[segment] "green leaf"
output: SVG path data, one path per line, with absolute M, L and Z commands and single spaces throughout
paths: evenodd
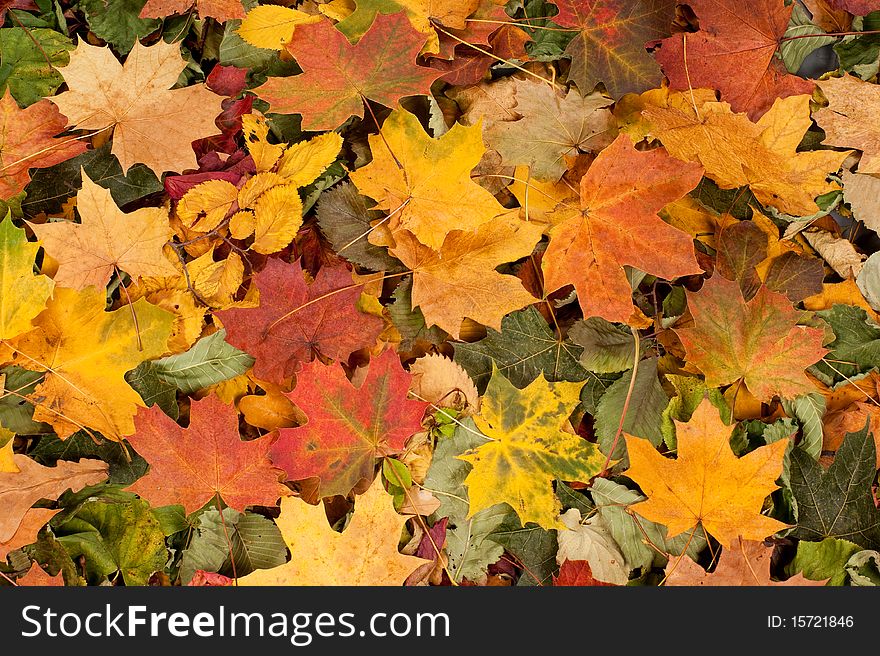
M 64 81 L 56 68 L 65 66 L 69 61 L 69 52 L 74 46 L 70 39 L 51 29 L 40 28 L 27 30 L 17 27 L 0 29 L 0 94 L 8 88 L 18 103 L 23 106 L 28 106 L 47 96 L 51 96 Z
M 392 296 L 394 302 L 387 307 L 392 322 L 402 336 L 401 351 L 411 351 L 415 349 L 417 341 L 435 345 L 442 344 L 448 337 L 447 333 L 436 326 L 427 327 L 422 311 L 418 308 L 413 308 L 411 299 L 412 285 L 412 278 L 406 277 L 396 288 Z
M 623 424 L 623 431 L 631 435 L 647 439 L 657 447 L 662 442 L 661 417 L 670 401 L 658 379 L 657 358 L 650 358 L 640 362 Z M 620 423 L 632 378 L 631 369 L 612 385 L 599 401 L 595 419 L 596 434 L 599 439 L 600 450 L 607 455 L 610 451 Z M 611 458 L 622 459 L 626 457 L 625 440 L 620 436 Z
M 855 74 L 863 79 L 868 79 L 877 73 L 880 56 L 880 34 L 867 34 L 863 36 L 853 35 L 846 36 L 834 48 L 839 60 L 840 67 Z M 862 18 L 855 18 L 853 22 L 853 30 L 868 31 L 875 31 L 880 29 L 880 12 L 875 11 Z
M 33 393 L 38 383 L 42 381 L 45 372 L 35 372 L 16 366 L 0 367 L 0 376 L 5 376 L 4 390 L 14 391 L 16 394 L 0 394 L 0 425 L 18 435 L 38 435 L 53 432 L 48 424 L 33 421 L 34 406 L 21 396 Z
M 78 461 L 82 458 L 97 458 L 108 463 L 110 467 L 108 483 L 127 486 L 146 474 L 149 464 L 131 448 L 127 442 L 121 443 L 103 439 L 99 445 L 85 432 L 79 431 L 63 441 L 54 435 L 43 436 L 34 448 L 29 452 L 29 456 L 45 466 L 54 466 L 58 460 Z
M 864 550 L 853 555 L 846 564 L 846 569 L 854 586 L 865 587 L 875 587 L 880 586 L 880 554 L 875 550 Z
M 880 327 L 869 319 L 865 310 L 854 306 L 837 304 L 830 309 L 815 313 L 831 326 L 836 338 L 828 347 L 831 352 L 823 359 L 832 362 L 833 366 L 823 361 L 811 366 L 808 370 L 827 385 L 832 386 L 849 378 L 856 377 L 880 365 Z
M 148 0 L 79 0 L 78 6 L 84 13 L 89 26 L 93 33 L 111 45 L 121 54 L 127 54 L 132 48 L 136 40 L 146 36 L 157 30 L 161 26 L 161 21 L 157 19 L 142 19 L 138 16 Z
M 598 411 L 598 405 L 602 397 L 615 382 L 621 378 L 621 374 L 594 374 L 588 371 L 588 376 L 586 381 L 580 392 L 580 400 L 585 412 L 591 415 L 595 415 Z
M 243 374 L 254 364 L 254 358 L 225 342 L 226 331 L 222 329 L 217 332 L 201 339 L 186 352 L 159 359 L 152 362 L 157 377 L 161 382 L 175 387 L 185 394 L 192 393 Z
M 522 586 L 552 585 L 552 576 L 558 572 L 556 557 L 558 549 L 557 534 L 555 530 L 546 530 L 533 523 L 528 523 L 525 527 L 521 526 L 518 518 L 514 515 L 508 517 L 504 527 L 490 536 L 492 540 L 502 545 L 507 552 L 513 556 L 515 564 L 523 570 L 516 585 Z
M 800 573 L 805 577 L 812 580 L 820 580 L 829 579 L 827 585 L 832 586 L 841 586 L 845 584 L 847 576 L 846 567 L 847 562 L 851 556 L 860 550 L 859 546 L 849 541 L 832 538 L 827 538 L 819 542 L 799 541 L 794 560 L 788 565 L 786 570 L 791 576 Z
M 113 579 L 118 572 L 126 586 L 145 585 L 153 573 L 163 568 L 167 559 L 164 534 L 159 521 L 146 502 L 136 499 L 126 503 L 107 503 L 100 501 L 88 501 L 74 515 L 55 530 L 58 541 L 63 545 L 73 559 L 84 556 L 89 584 L 99 584 L 108 578 Z
M 812 393 L 807 395 L 803 395 L 791 400 L 782 399 L 783 408 L 787 415 L 794 417 L 799 423 L 802 431 L 802 438 L 797 447 L 804 450 L 817 461 L 820 457 L 822 449 L 823 433 L 822 419 L 825 412 L 826 402 L 825 397 L 818 393 Z
M 220 510 L 210 509 L 201 514 L 190 545 L 184 553 L 181 568 L 181 579 L 184 584 L 189 582 L 196 570 L 216 572 L 228 576 L 236 575 L 240 577 L 259 569 L 267 569 L 283 565 L 287 560 L 287 548 L 279 529 L 271 520 L 254 513 L 242 513 L 227 507 L 221 516 Z
M 561 481 L 556 481 L 556 493 L 562 505 L 563 511 L 573 508 L 578 510 L 584 518 L 596 511 L 594 507 L 587 496 L 575 490 L 565 483 Z
M 121 207 L 149 195 L 163 191 L 164 187 L 153 172 L 142 164 L 135 164 L 124 176 L 118 159 L 110 153 L 111 145 L 107 144 L 95 150 L 90 150 L 64 162 L 51 167 L 33 170 L 31 181 L 26 188 L 27 197 L 21 205 L 25 213 L 32 216 L 41 212 L 51 214 L 60 212 L 64 202 L 82 187 L 81 171 L 83 167 L 92 180 L 105 189 L 109 189 L 114 200 Z
M 812 23 L 809 14 L 802 6 L 795 2 L 789 25 L 780 44 L 780 52 L 784 63 L 789 72 L 797 73 L 807 56 L 817 49 L 836 42 L 837 38 L 828 36 L 816 36 L 804 38 L 808 35 L 824 35 L 825 31 Z
M 515 387 L 522 389 L 543 373 L 548 382 L 568 381 L 577 383 L 584 380 L 589 376 L 578 360 L 583 349 L 569 341 L 557 339 L 539 312 L 533 306 L 506 316 L 502 321 L 501 332 L 489 329 L 486 338 L 474 343 L 455 343 L 454 360 L 466 370 L 477 386 L 478 390 L 483 393 L 492 375 L 493 362 L 498 369 Z
M 880 512 L 874 504 L 871 487 L 876 474 L 876 456 L 874 439 L 866 425 L 860 432 L 847 434 L 827 473 L 811 456 L 801 449 L 793 449 L 791 461 L 791 487 L 797 503 L 798 523 L 790 537 L 816 541 L 831 537 L 849 540 L 865 548 L 880 548 Z
M 635 345 L 632 333 L 629 329 L 609 322 L 599 317 L 591 317 L 573 324 L 569 332 L 570 340 L 584 349 L 578 361 L 589 371 L 599 373 L 614 373 L 624 371 L 632 367 L 635 354 Z M 640 355 L 644 350 L 645 343 L 640 343 Z
M 179 416 L 179 408 L 177 402 L 177 389 L 160 379 L 153 361 L 142 362 L 137 368 L 126 373 L 125 378 L 129 385 L 140 395 L 147 407 L 157 405 L 170 417 L 176 420 Z

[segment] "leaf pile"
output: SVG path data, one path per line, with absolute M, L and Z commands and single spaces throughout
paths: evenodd
M 873 585 L 880 582 L 880 510 L 876 501 L 880 445 L 880 1 L 605 0 L 297 1 L 265 5 L 256 0 L 37 0 L 0 6 L 0 585 Z

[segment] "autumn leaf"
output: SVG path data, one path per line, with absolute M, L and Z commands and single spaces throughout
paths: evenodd
M 113 201 L 110 191 L 99 186 L 83 171 L 82 175 L 83 185 L 76 197 L 82 224 L 62 223 L 30 224 L 45 249 L 59 264 L 54 279 L 57 285 L 81 290 L 89 286 L 104 288 L 114 274 L 125 271 L 135 281 L 141 276 L 156 277 L 177 275 L 177 270 L 163 254 L 163 247 L 171 236 L 167 211 L 161 208 L 143 208 L 127 214 L 123 213 Z
M 70 64 L 59 69 L 69 89 L 50 99 L 68 119 L 68 124 L 82 130 L 112 131 L 113 140 L 112 151 L 126 172 L 137 162 L 143 163 L 158 175 L 166 171 L 183 171 L 198 166 L 190 143 L 219 132 L 214 122 L 221 109 L 221 98 L 201 84 L 172 90 L 186 64 L 180 53 L 178 44 L 161 41 L 148 48 L 136 42 L 125 63 L 120 64 L 109 49 L 89 45 L 81 39 L 70 58 Z
M 782 460 L 789 441 L 785 439 L 759 448 L 740 458 L 735 457 L 729 446 L 730 429 L 724 425 L 710 402 L 704 400 L 687 423 L 675 421 L 678 447 L 676 460 L 661 456 L 647 440 L 625 434 L 630 466 L 625 474 L 638 484 L 648 499 L 631 506 L 632 511 L 647 519 L 667 526 L 671 538 L 699 524 L 725 547 L 734 546 L 739 538 L 759 541 L 785 528 L 786 524 L 761 514 L 764 499 L 777 488 L 776 481 L 782 471 Z
M 700 30 L 695 33 L 684 32 L 663 40 L 656 57 L 670 81 L 671 88 L 678 90 L 707 87 L 719 90 L 723 101 L 729 103 L 735 112 L 747 113 L 752 120 L 758 119 L 771 107 L 776 99 L 812 93 L 813 83 L 788 73 L 776 52 L 788 26 L 792 8 L 774 0 L 760 0 L 746 4 L 730 0 L 689 0 L 688 4 L 698 16 Z
M 238 580 L 239 585 L 341 585 L 399 586 L 412 571 L 427 561 L 420 558 L 400 554 L 397 549 L 405 519 L 393 510 L 390 496 L 383 490 L 380 482 L 375 482 L 367 492 L 356 500 L 354 513 L 343 533 L 337 533 L 329 526 L 323 504 L 311 506 L 296 498 L 284 498 L 281 503 L 281 514 L 277 521 L 291 554 L 291 560 L 281 567 L 257 571 Z M 313 548 L 320 543 L 321 549 Z
M 705 374 L 707 386 L 716 387 L 731 384 L 744 384 L 755 397 L 769 403 L 774 397 L 791 398 L 815 391 L 815 387 L 804 374 L 804 369 L 822 359 L 828 351 L 822 346 L 824 335 L 822 329 L 797 326 L 802 313 L 794 309 L 786 297 L 761 286 L 751 300 L 745 301 L 737 284 L 716 275 L 706 282 L 698 293 L 688 294 L 688 306 L 694 321 L 694 327 L 677 328 L 676 332 L 684 345 L 689 360 Z
M 863 81 L 846 73 L 843 77 L 831 78 L 817 83 L 829 102 L 828 107 L 823 108 L 815 113 L 815 120 L 826 133 L 825 143 L 834 146 L 855 148 L 864 152 L 859 164 L 859 174 L 880 174 L 880 132 L 875 127 L 872 119 L 873 109 L 880 101 L 880 87 Z
M 45 508 L 29 508 L 25 512 L 12 536 L 7 539 L 0 538 L 0 562 L 6 561 L 8 554 L 36 541 L 39 532 L 58 511 Z M 0 501 L 6 511 L 6 506 Z M 14 480 L 13 482 L 22 482 Z
M 240 36 L 248 43 L 256 47 L 274 50 L 283 50 L 285 46 L 291 39 L 296 27 L 305 24 L 320 22 L 322 19 L 321 15 L 311 15 L 296 9 L 274 5 L 255 6 L 248 12 L 237 31 Z
M 667 279 L 701 272 L 694 256 L 691 236 L 663 222 L 656 213 L 667 204 L 681 197 L 696 186 L 702 175 L 702 168 L 692 164 L 683 164 L 670 157 L 662 150 L 642 152 L 636 150 L 628 136 L 621 135 L 597 157 L 581 181 L 581 212 L 557 225 L 551 231 L 551 241 L 543 259 L 544 284 L 548 292 L 573 283 L 585 316 L 599 316 L 610 321 L 627 322 L 633 312 L 630 284 L 622 267 L 628 265 Z
M 610 95 L 616 99 L 627 93 L 639 92 L 658 85 L 662 78 L 659 68 L 647 50 L 648 43 L 669 35 L 676 2 L 671 0 L 554 0 L 559 12 L 551 19 L 559 25 L 577 29 L 577 33 L 563 54 L 571 59 L 570 77 L 584 94 L 592 90 L 601 81 Z
M 302 75 L 286 78 L 272 78 L 254 91 L 269 104 L 271 112 L 286 114 L 296 113 L 303 115 L 303 128 L 310 130 L 326 130 L 336 128 L 352 116 L 364 117 L 363 104 L 369 99 L 393 108 L 401 97 L 427 94 L 438 72 L 415 65 L 415 60 L 424 42 L 424 36 L 414 31 L 403 14 L 377 17 L 373 26 L 355 45 L 351 45 L 344 35 L 326 20 L 316 24 L 299 26 L 286 48 L 303 70 Z
M 256 376 L 272 382 L 281 383 L 294 374 L 300 362 L 308 362 L 319 356 L 334 359 L 345 359 L 354 351 L 365 346 L 372 346 L 382 329 L 382 320 L 361 312 L 356 307 L 362 286 L 352 284 L 351 274 L 344 265 L 322 268 L 312 284 L 307 284 L 299 263 L 287 264 L 271 258 L 265 269 L 254 276 L 254 283 L 261 294 L 258 308 L 233 308 L 216 312 L 227 331 L 227 342 L 255 357 L 254 372 Z
M 223 403 L 214 395 L 191 402 L 189 427 L 183 429 L 156 406 L 148 409 L 140 409 L 134 419 L 135 431 L 128 439 L 136 451 L 150 463 L 149 473 L 127 488 L 150 502 L 152 506 L 182 505 L 188 515 L 218 496 L 230 507 L 242 511 L 249 505 L 273 506 L 285 489 L 278 483 L 281 473 L 268 460 L 268 450 L 274 438 L 266 436 L 250 441 L 242 441 L 238 429 L 238 417 L 234 407 Z
M 566 560 L 561 566 L 558 574 L 553 576 L 553 586 L 573 586 L 577 587 L 592 586 L 612 586 L 614 584 L 601 581 L 594 578 L 588 561 L 584 560 Z
M 176 14 L 183 14 L 191 10 L 196 11 L 201 18 L 211 17 L 222 23 L 226 21 L 245 17 L 245 13 L 240 0 L 148 0 L 139 14 L 139 18 L 163 18 Z
M 96 429 L 107 438 L 117 440 L 134 432 L 133 417 L 138 406 L 145 406 L 140 396 L 125 382 L 124 375 L 143 361 L 164 355 L 174 316 L 142 299 L 128 306 L 105 313 L 105 293 L 91 286 L 80 292 L 59 287 L 43 312 L 33 320 L 34 329 L 17 337 L 14 342 L 17 364 L 26 369 L 46 372 L 44 379 L 28 397 L 36 406 L 34 419 L 49 423 L 62 439 L 85 427 Z
M 10 339 L 33 328 L 33 320 L 43 309 L 55 286 L 52 280 L 42 275 L 34 275 L 33 270 L 35 258 L 40 245 L 27 242 L 24 230 L 14 226 L 11 218 L 7 216 L 0 224 L 0 340 Z
M 7 88 L 0 100 L 0 164 L 0 198 L 6 199 L 22 191 L 30 180 L 29 169 L 51 167 L 86 151 L 86 143 L 73 137 L 62 137 L 56 136 L 65 130 L 68 121 L 49 100 L 41 100 L 23 109 L 19 107 Z
M 432 139 L 424 130 L 416 116 L 402 109 L 396 109 L 383 123 L 381 135 L 369 137 L 373 159 L 371 163 L 351 173 L 351 180 L 362 194 L 377 201 L 376 207 L 389 213 L 388 229 L 395 231 L 402 228 L 413 234 L 418 241 L 434 250 L 440 250 L 448 233 L 454 230 L 473 230 L 504 213 L 505 209 L 490 193 L 470 177 L 485 151 L 479 125 L 468 127 L 458 124 L 439 139 Z
M 465 481 L 470 499 L 469 517 L 498 503 L 506 503 L 516 512 L 522 523 L 533 522 L 547 529 L 566 527 L 559 519 L 561 505 L 553 492 L 552 483 L 555 479 L 567 481 L 587 481 L 602 469 L 604 458 L 592 444 L 566 430 L 569 416 L 577 404 L 581 385 L 567 382 L 548 383 L 542 375 L 524 389 L 518 389 L 496 370 L 490 380 L 482 401 L 480 415 L 473 417 L 477 427 L 486 439 L 484 443 L 458 457 L 473 466 Z

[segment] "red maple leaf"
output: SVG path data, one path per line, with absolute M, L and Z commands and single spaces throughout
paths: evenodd
M 256 308 L 236 308 L 215 312 L 227 330 L 227 341 L 255 358 L 254 373 L 257 378 L 281 384 L 295 373 L 300 362 L 313 360 L 318 355 L 337 360 L 345 359 L 355 350 L 374 344 L 384 325 L 380 318 L 362 313 L 355 307 L 361 293 L 361 286 L 352 284 L 351 274 L 344 264 L 322 267 L 311 285 L 307 284 L 300 263 L 287 264 L 277 259 L 270 259 L 265 268 L 253 278 L 260 293 L 260 305 Z
M 408 438 L 421 429 L 421 420 L 429 404 L 407 398 L 412 376 L 402 368 L 397 354 L 389 350 L 371 362 L 364 382 L 358 388 L 351 384 L 340 365 L 326 366 L 317 362 L 305 368 L 297 378 L 297 387 L 287 395 L 308 417 L 307 423 L 301 427 L 281 429 L 279 438 L 269 451 L 272 462 L 283 469 L 292 481 L 315 477 L 320 478 L 320 496 L 346 495 L 362 480 L 372 480 L 377 457 L 400 453 Z
M 553 576 L 553 586 L 613 586 L 614 584 L 601 581 L 594 578 L 588 561 L 582 560 L 565 560 L 561 566 L 558 574 Z
M 192 399 L 189 428 L 182 428 L 155 406 L 148 409 L 140 408 L 135 418 L 136 433 L 128 438 L 134 449 L 150 463 L 149 473 L 127 488 L 149 501 L 152 506 L 183 505 L 188 514 L 202 507 L 217 494 L 229 506 L 242 512 L 247 505 L 274 505 L 284 491 L 279 482 L 282 473 L 270 463 L 267 454 L 273 435 L 250 441 L 242 441 L 238 430 L 239 418 L 234 406 L 225 404 L 213 395 L 200 400 Z

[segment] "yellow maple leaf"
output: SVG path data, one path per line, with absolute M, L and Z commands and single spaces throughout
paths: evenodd
M 39 249 L 39 243 L 28 243 L 23 229 L 16 228 L 8 215 L 0 224 L 0 340 L 10 339 L 33 328 L 32 320 L 42 311 L 55 283 L 45 275 L 33 275 L 34 260 Z
M 552 486 L 553 480 L 574 481 L 587 481 L 600 471 L 606 459 L 593 444 L 568 430 L 570 413 L 577 407 L 582 384 L 565 382 L 548 383 L 542 374 L 523 390 L 517 389 L 495 368 L 481 403 L 481 413 L 473 419 L 488 442 L 459 456 L 473 466 L 465 481 L 470 499 L 469 517 L 498 503 L 507 503 L 518 515 L 522 523 L 533 522 L 547 529 L 566 528 L 559 518 L 561 506 Z
M 54 277 L 55 282 L 62 286 L 80 290 L 89 286 L 104 288 L 115 272 L 124 271 L 134 280 L 142 276 L 154 277 L 174 275 L 178 272 L 163 253 L 163 247 L 172 236 L 167 209 L 148 207 L 139 209 L 127 214 L 122 212 L 113 200 L 110 191 L 93 182 L 83 169 L 82 174 L 83 187 L 77 194 L 77 207 L 82 223 L 59 222 L 42 224 L 29 224 L 42 243 L 43 247 L 59 264 Z
M 648 440 L 624 434 L 631 467 L 624 473 L 639 485 L 649 499 L 631 506 L 632 511 L 651 521 L 667 526 L 670 539 L 700 524 L 725 547 L 731 547 L 738 538 L 760 541 L 787 527 L 784 523 L 761 514 L 762 505 L 766 497 L 778 487 L 775 482 L 782 472 L 783 459 L 789 440 L 784 439 L 759 448 L 738 459 L 729 446 L 731 428 L 724 425 L 717 411 L 708 400 L 704 400 L 687 423 L 675 421 L 678 447 L 676 461 L 660 455 Z
M 288 497 L 281 500 L 281 513 L 276 521 L 291 553 L 291 561 L 274 569 L 258 570 L 238 580 L 239 584 L 251 586 L 278 585 L 400 586 L 411 572 L 428 561 L 412 556 L 403 555 L 398 552 L 398 544 L 405 519 L 394 511 L 391 498 L 382 488 L 381 482 L 377 479 L 366 493 L 356 499 L 354 512 L 348 525 L 342 533 L 335 532 L 329 525 L 323 504 L 312 506 L 297 498 Z
M 123 66 L 108 47 L 91 46 L 81 38 L 67 65 L 58 69 L 70 89 L 50 99 L 68 119 L 69 125 L 86 130 L 112 130 L 113 142 L 111 151 L 119 160 L 124 172 L 139 161 L 161 176 L 166 171 L 180 172 L 197 167 L 196 157 L 191 145 L 193 141 L 219 133 L 214 121 L 221 111 L 222 98 L 201 84 L 172 90 L 186 65 L 178 43 L 167 43 L 161 40 L 151 46 L 143 46 L 137 39 Z
M 248 12 L 236 31 L 243 40 L 253 46 L 271 50 L 282 50 L 292 37 L 296 27 L 303 24 L 314 23 L 323 19 L 321 15 L 313 15 L 291 8 L 273 5 L 256 6 Z
M 377 201 L 376 208 L 390 213 L 389 228 L 393 231 L 399 228 L 407 229 L 422 243 L 435 250 L 439 250 L 447 234 L 453 230 L 473 230 L 505 212 L 504 207 L 486 190 L 472 180 L 470 174 L 485 152 L 481 134 L 481 123 L 468 127 L 458 124 L 439 139 L 429 137 L 416 117 L 403 109 L 395 109 L 382 125 L 382 135 L 371 135 L 369 141 L 373 159 L 371 163 L 351 173 L 351 180 L 361 193 Z
M 655 92 L 648 92 L 658 104 L 649 104 L 641 113 L 650 126 L 650 134 L 661 141 L 671 155 L 682 160 L 700 163 L 705 169 L 705 174 L 723 189 L 733 189 L 748 185 L 759 201 L 790 215 L 810 215 L 819 211 L 814 198 L 838 188 L 836 184 L 827 181 L 828 173 L 837 171 L 849 153 L 826 150 L 797 153 L 797 148 L 811 124 L 809 96 L 792 96 L 776 100 L 772 108 L 754 124 L 747 115 L 733 113 L 728 103 L 709 101 L 692 104 L 687 92 L 673 92 L 664 98 Z
M 542 225 L 519 220 L 515 211 L 482 225 L 473 232 L 451 231 L 438 252 L 422 244 L 408 231 L 400 231 L 395 235 L 396 245 L 390 252 L 413 271 L 412 304 L 421 309 L 428 325 L 438 325 L 455 338 L 459 338 L 462 322 L 466 317 L 500 331 L 502 318 L 509 313 L 537 301 L 523 286 L 519 278 L 498 273 L 495 268 L 502 264 L 529 255 L 541 237 Z
M 133 418 L 138 406 L 146 407 L 141 398 L 125 381 L 124 374 L 142 362 L 165 354 L 174 316 L 142 299 L 111 312 L 104 311 L 106 301 L 104 290 L 90 287 L 82 291 L 59 287 L 43 312 L 33 321 L 35 329 L 14 339 L 15 364 L 34 371 L 47 371 L 44 379 L 28 397 L 35 406 L 34 420 L 48 422 L 62 439 L 85 427 L 95 429 L 109 439 L 117 440 L 134 432 Z

